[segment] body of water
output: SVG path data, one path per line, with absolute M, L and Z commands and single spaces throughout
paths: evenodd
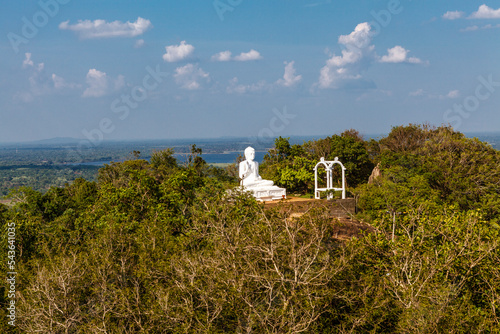
M 235 163 L 238 154 L 244 155 L 242 152 L 236 151 L 238 152 L 214 153 L 205 153 L 200 156 L 206 161 L 206 162 L 210 164 L 221 163 Z M 99 161 L 79 163 L 75 163 L 70 165 L 74 165 L 95 166 L 102 166 L 105 164 L 109 164 L 112 162 L 109 160 L 105 161 Z M 186 162 L 189 154 L 175 154 L 174 155 L 180 164 Z M 268 152 L 255 152 L 255 161 L 262 162 L 264 155 Z

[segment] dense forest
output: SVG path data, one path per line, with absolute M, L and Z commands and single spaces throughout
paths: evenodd
M 301 144 L 291 144 L 288 138 L 278 137 L 261 164 L 260 175 L 286 188 L 288 194 L 310 196 L 314 188 L 314 166 L 321 156 L 327 159 L 339 158 L 347 168 L 348 193 L 357 200 L 358 210 L 355 219 L 372 226 L 371 232 L 347 239 L 337 239 L 332 231 L 339 222 L 322 209 L 313 209 L 298 217 L 293 217 L 283 204 L 269 209 L 246 193 L 233 190 L 238 183 L 236 164 L 223 169 L 210 166 L 202 158 L 202 150 L 192 145 L 186 164 L 178 164 L 173 149 L 155 150 L 148 161 L 139 157 L 100 168 L 95 182 L 80 178 L 61 187 L 53 187 L 43 193 L 27 187 L 18 188 L 9 195 L 17 200 L 13 206 L 0 205 L 2 270 L 10 273 L 9 246 L 15 245 L 15 300 L 16 312 L 15 327 L 8 325 L 9 283 L 2 279 L 0 298 L 1 333 L 411 333 L 496 333 L 500 331 L 500 247 L 500 152 L 487 143 L 468 138 L 451 128 L 409 124 L 395 127 L 385 138 L 366 140 L 354 130 Z M 9 228 L 15 228 L 15 239 L 8 238 Z

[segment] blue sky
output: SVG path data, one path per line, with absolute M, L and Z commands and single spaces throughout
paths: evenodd
M 258 138 L 297 135 L 330 135 L 353 127 L 365 134 L 387 133 L 395 125 L 428 122 L 435 125 L 448 123 L 463 132 L 500 131 L 500 5 L 497 1 L 431 0 L 338 1 L 324 0 L 211 0 L 197 1 L 121 0 L 43 0 L 39 1 L 11 1 L 4 4 L 0 16 L 0 142 L 23 141 L 59 137 L 85 138 L 94 143 L 109 139 L 201 138 L 234 136 Z

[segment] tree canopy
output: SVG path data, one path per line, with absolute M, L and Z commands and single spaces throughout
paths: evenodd
M 2 259 L 8 259 L 7 227 L 15 223 L 16 297 L 16 327 L 0 322 L 0 331 L 4 333 L 252 333 L 494 333 L 500 330 L 499 210 L 500 152 L 476 139 L 470 139 L 448 127 L 409 125 L 394 128 L 388 136 L 379 140 L 366 141 L 354 130 L 298 145 L 291 145 L 288 138 L 278 138 L 262 164 L 261 175 L 302 195 L 311 192 L 311 169 L 322 156 L 328 159 L 339 158 L 347 166 L 349 191 L 356 197 L 359 211 L 354 218 L 372 226 L 374 231 L 355 238 L 339 238 L 333 230 L 338 222 L 323 209 L 311 209 L 299 217 L 292 215 L 286 206 L 266 207 L 248 194 L 234 189 L 238 182 L 233 166 L 225 170 L 207 165 L 200 149 L 193 145 L 186 163 L 181 165 L 174 157 L 171 149 L 156 151 L 148 162 L 136 154 L 133 160 L 112 163 L 100 169 L 97 182 L 80 179 L 42 194 L 29 188 L 21 188 L 11 193 L 17 204 L 10 207 L 0 204 L 0 220 L 3 232 L 0 239 Z M 1 317 L 7 320 L 8 284 L 4 279 L 0 295 Z M 369 184 L 368 179 L 376 164 L 381 174 Z M 9 271 L 5 260 L 1 262 L 3 272 Z

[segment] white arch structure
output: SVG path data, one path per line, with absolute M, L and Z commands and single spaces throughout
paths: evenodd
M 338 159 L 338 157 L 335 157 L 334 161 L 325 161 L 323 156 L 316 165 L 314 169 L 315 173 L 315 199 L 320 199 L 320 192 L 330 190 L 338 191 L 342 191 L 342 199 L 345 199 L 345 171 L 346 169 L 342 163 Z M 332 170 L 335 164 L 340 164 L 342 171 L 342 188 L 333 188 L 333 181 Z M 327 184 L 326 188 L 318 188 L 318 182 L 317 178 L 318 168 L 320 165 L 324 165 L 327 173 Z M 333 199 L 333 194 L 328 194 L 326 199 Z

